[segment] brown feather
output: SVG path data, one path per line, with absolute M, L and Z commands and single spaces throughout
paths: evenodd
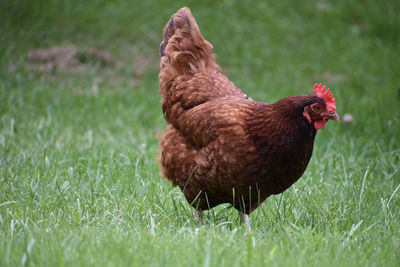
M 246 213 L 250 213 L 270 195 L 281 193 L 298 180 L 305 170 L 311 157 L 316 130 L 302 115 L 306 106 L 316 102 L 324 103 L 321 99 L 313 95 L 307 95 L 288 97 L 270 105 L 251 100 L 225 76 L 221 73 L 221 69 L 215 62 L 211 44 L 203 38 L 189 8 L 182 8 L 172 16 L 164 29 L 164 38 L 160 48 L 161 54 L 160 89 L 162 109 L 168 125 L 160 141 L 161 151 L 159 161 L 163 175 L 182 190 L 188 202 L 194 207 L 200 210 L 208 209 L 222 203 L 230 203 L 236 208 Z

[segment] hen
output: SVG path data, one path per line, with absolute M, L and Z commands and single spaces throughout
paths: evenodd
M 322 129 L 329 119 L 339 120 L 336 110 L 335 101 L 331 93 L 319 84 L 314 85 L 314 94 L 290 96 L 271 104 L 253 101 L 222 74 L 222 70 L 216 63 L 212 51 L 213 47 L 201 34 L 196 22 L 189 9 L 185 7 L 172 16 L 164 29 L 163 40 L 160 47 L 161 63 L 161 70 L 159 75 L 162 110 L 168 124 L 160 140 L 160 154 L 159 161 L 163 175 L 171 181 L 174 186 L 179 186 L 187 200 L 199 213 L 223 203 L 231 203 L 239 212 L 242 222 L 248 222 L 248 215 L 271 195 L 281 193 L 299 179 L 306 169 L 312 154 L 314 139 L 318 129 Z

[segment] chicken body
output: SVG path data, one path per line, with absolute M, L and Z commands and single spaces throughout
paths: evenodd
M 323 109 L 328 109 L 324 99 L 311 94 L 287 97 L 273 104 L 257 102 L 249 98 L 226 77 L 221 73 L 221 69 L 215 62 L 211 44 L 203 38 L 193 17 L 188 8 L 182 8 L 172 17 L 164 29 L 164 37 L 160 49 L 161 58 L 160 89 L 162 108 L 168 125 L 160 140 L 161 151 L 159 160 L 163 175 L 182 190 L 188 202 L 198 210 L 206 210 L 223 203 L 230 203 L 243 214 L 249 214 L 270 195 L 281 193 L 299 179 L 304 172 L 312 155 L 314 139 L 317 131 L 314 121 L 323 119 L 310 108 L 319 105 Z

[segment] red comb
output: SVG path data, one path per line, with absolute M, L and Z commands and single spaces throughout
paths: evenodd
M 325 84 L 322 88 L 321 85 L 321 84 L 316 83 L 314 86 L 314 94 L 318 97 L 324 100 L 329 111 L 336 112 L 335 98 L 334 98 L 332 93 L 329 90 L 329 88 L 326 90 Z

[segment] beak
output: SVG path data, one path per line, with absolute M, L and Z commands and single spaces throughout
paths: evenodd
M 339 115 L 335 112 L 332 112 L 324 114 L 324 116 L 325 118 L 334 120 L 338 122 L 340 121 L 340 119 Z

